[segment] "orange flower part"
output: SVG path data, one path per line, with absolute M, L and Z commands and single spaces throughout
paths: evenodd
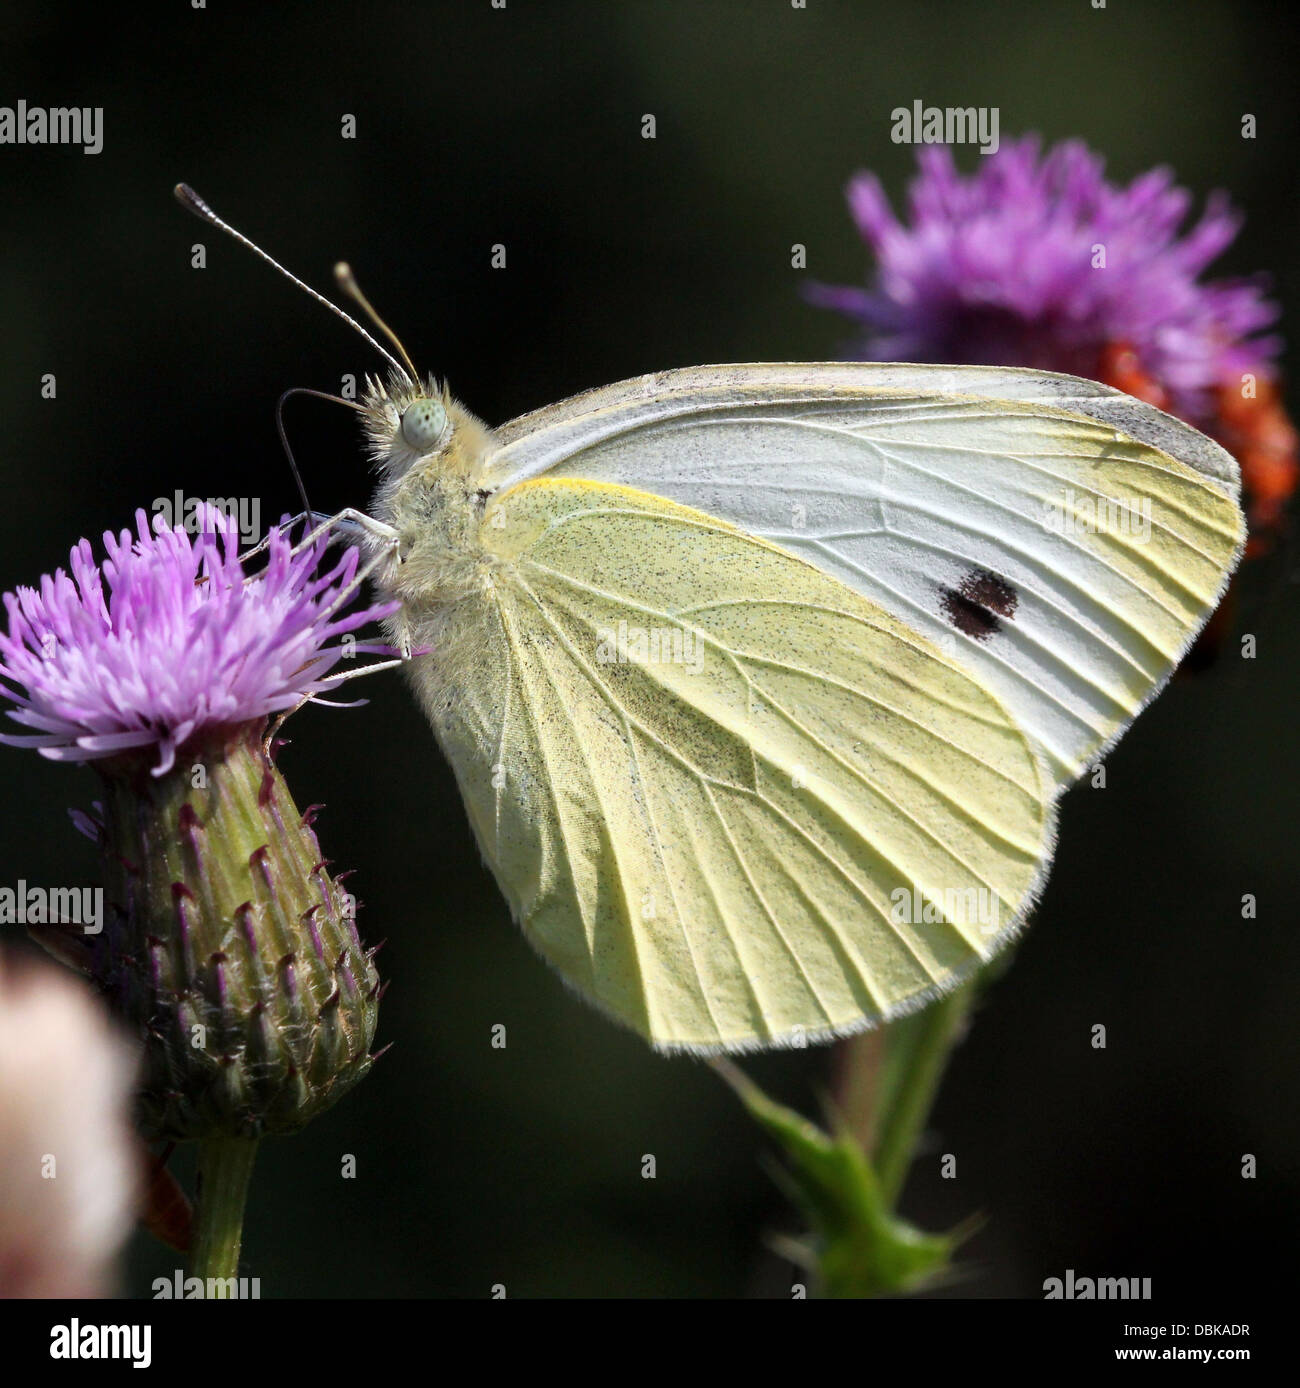
M 1193 419 L 1188 421 L 1206 430 L 1239 461 L 1249 530 L 1246 557 L 1253 558 L 1268 552 L 1283 527 L 1286 504 L 1300 483 L 1300 436 L 1288 416 L 1276 382 L 1268 376 L 1255 377 L 1249 395 L 1237 382 L 1220 384 L 1213 393 L 1213 411 L 1211 420 Z M 1134 347 L 1126 342 L 1113 342 L 1102 348 L 1095 379 L 1164 410 L 1170 407 L 1169 395 L 1162 385 L 1144 369 Z
M 1237 458 L 1241 466 L 1250 536 L 1246 554 L 1252 558 L 1267 552 L 1284 525 L 1285 506 L 1300 481 L 1300 436 L 1289 418 L 1275 381 L 1261 377 L 1255 384 L 1253 395 L 1246 396 L 1239 385 L 1222 385 L 1216 394 L 1216 418 L 1210 432 Z
M 1164 388 L 1152 377 L 1144 371 L 1134 347 L 1126 342 L 1116 342 L 1105 345 L 1100 355 L 1096 377 L 1101 383 L 1123 391 L 1160 409 L 1169 409 L 1169 397 Z

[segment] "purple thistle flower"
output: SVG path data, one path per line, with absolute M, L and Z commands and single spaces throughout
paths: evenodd
M 23 587 L 4 595 L 9 632 L 0 634 L 0 693 L 17 706 L 8 716 L 35 732 L 27 736 L 0 736 L 0 742 L 36 748 L 50 759 L 83 762 L 145 748 L 157 748 L 156 777 L 171 770 L 179 746 L 201 733 L 253 723 L 338 685 L 341 676 L 330 676 L 345 648 L 327 643 L 397 609 L 395 602 L 344 614 L 356 591 L 359 552 L 351 547 L 327 574 L 315 573 L 326 546 L 324 538 L 296 551 L 282 528 L 271 532 L 265 569 L 251 575 L 244 572 L 237 523 L 219 508 L 202 507 L 196 536 L 155 517 L 152 532 L 144 510 L 136 511 L 137 536 L 104 534 L 105 561 L 97 565 L 89 541 L 82 539 L 70 553 L 71 577 L 61 569 L 40 579 L 39 589 Z
M 910 226 L 899 222 L 874 174 L 858 174 L 847 189 L 851 212 L 877 263 L 870 288 L 812 285 L 809 300 L 857 319 L 864 329 L 853 354 L 868 359 L 1022 365 L 1097 377 L 1105 349 L 1121 344 L 1134 350 L 1144 372 L 1160 384 L 1175 412 L 1203 426 L 1214 417 L 1216 388 L 1248 371 L 1270 377 L 1280 340 L 1259 334 L 1279 316 L 1257 279 L 1198 283 L 1201 273 L 1234 239 L 1241 221 L 1223 193 L 1212 194 L 1198 222 L 1180 234 L 1192 201 L 1166 168 L 1151 169 L 1123 189 L 1105 180 L 1103 160 L 1078 141 L 1063 142 L 1041 156 L 1037 136 L 1005 143 L 970 176 L 959 175 L 946 146 L 919 150 L 919 173 L 908 188 Z M 1094 265 L 1103 246 L 1105 265 Z

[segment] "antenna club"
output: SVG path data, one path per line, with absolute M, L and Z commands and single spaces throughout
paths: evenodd
M 221 219 L 189 185 L 182 182 L 175 185 L 174 194 L 183 207 L 216 227 L 244 246 L 292 283 L 350 326 L 398 371 L 414 380 L 415 374 L 407 354 L 402 350 L 405 365 L 400 362 L 352 317 L 289 271 L 242 233 Z M 376 322 L 389 337 L 393 337 L 391 331 L 376 318 Z M 358 292 L 357 296 L 365 307 L 375 316 Z
M 188 210 L 201 217 L 209 219 L 212 215 L 211 209 L 203 199 L 185 182 L 178 182 L 174 187 L 174 195 L 179 203 Z
M 340 290 L 359 304 L 375 325 L 394 345 L 404 364 L 405 372 L 413 385 L 418 383 L 419 375 L 409 354 L 398 337 L 379 315 L 360 288 L 347 261 L 338 261 L 334 268 L 336 282 Z

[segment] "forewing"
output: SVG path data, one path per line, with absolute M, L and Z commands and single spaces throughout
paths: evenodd
M 487 472 L 492 484 L 505 487 L 537 475 L 586 478 L 648 490 L 727 520 L 804 558 L 944 647 L 1000 698 L 1047 762 L 1058 787 L 1066 785 L 1117 737 L 1168 676 L 1216 604 L 1240 551 L 1243 533 L 1234 460 L 1199 432 L 1126 395 L 1077 378 L 1009 369 L 830 363 L 705 367 L 642 378 L 580 396 L 505 426 Z

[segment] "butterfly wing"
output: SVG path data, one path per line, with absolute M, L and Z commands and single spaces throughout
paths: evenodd
M 998 696 L 1046 761 L 1058 787 L 1068 784 L 1114 741 L 1169 675 L 1215 606 L 1240 553 L 1244 534 L 1235 461 L 1196 430 L 1121 392 L 1078 378 L 1004 368 L 828 363 L 704 367 L 640 378 L 576 397 L 504 426 L 487 467 L 490 485 L 509 486 L 534 476 L 578 477 L 644 489 L 725 519 L 802 557 L 943 647 Z
M 417 662 L 417 684 L 460 783 L 480 845 L 527 937 L 579 992 L 664 1049 L 744 1049 L 848 1032 L 918 1005 L 986 960 L 1022 919 L 1046 870 L 1052 842 L 1051 782 L 1024 733 L 992 694 L 926 639 L 821 569 L 706 514 L 641 491 L 591 482 L 539 479 L 503 491 L 489 504 L 481 534 L 502 562 L 491 594 L 462 607 L 440 651 Z

